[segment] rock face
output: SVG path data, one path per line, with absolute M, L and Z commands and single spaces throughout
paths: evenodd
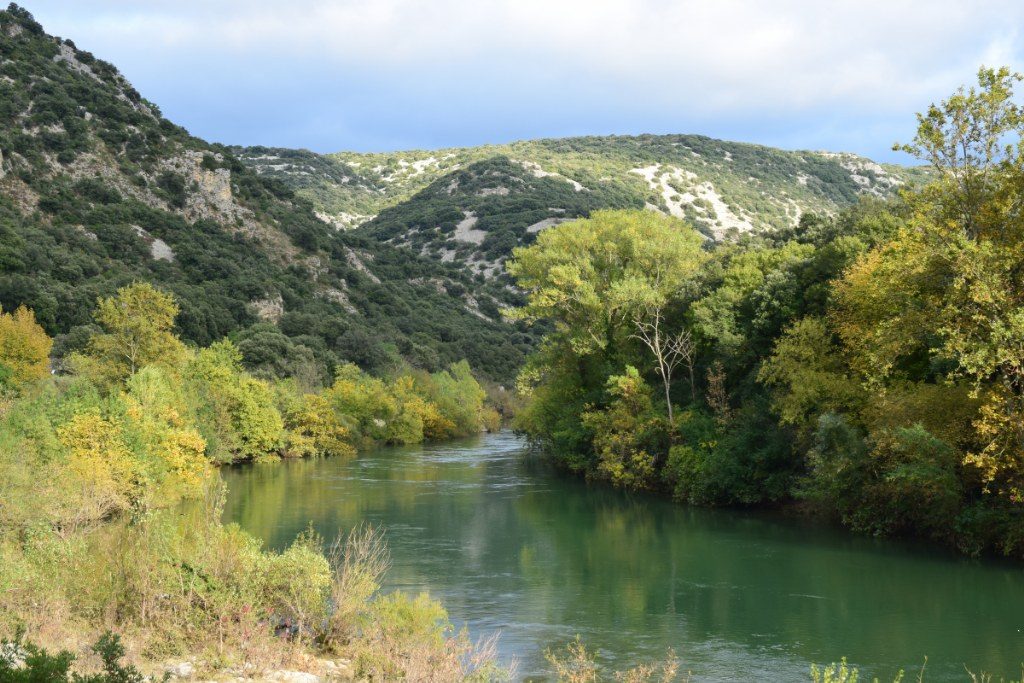
M 263 299 L 252 301 L 250 305 L 256 315 L 263 320 L 274 322 L 278 322 L 284 313 L 284 302 L 281 294 L 276 294 L 275 296 Z
M 250 234 L 256 233 L 256 218 L 252 211 L 244 207 L 236 201 L 232 189 L 232 179 L 230 170 L 225 168 L 206 168 L 203 163 L 204 157 L 209 156 L 217 163 L 224 161 L 221 155 L 205 155 L 196 151 L 188 150 L 180 155 L 164 160 L 163 169 L 167 172 L 176 173 L 182 176 L 186 182 L 187 194 L 184 209 L 185 216 L 191 221 L 203 219 L 243 225 Z

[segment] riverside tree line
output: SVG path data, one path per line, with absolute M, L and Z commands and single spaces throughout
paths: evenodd
M 892 202 L 866 200 L 834 217 L 805 215 L 796 226 L 711 246 L 681 221 L 648 212 L 608 211 L 543 232 L 533 246 L 517 250 L 509 269 L 530 299 L 517 315 L 555 324 L 520 376 L 520 388 L 531 398 L 518 426 L 568 468 L 627 488 L 665 491 L 681 501 L 717 505 L 771 505 L 797 501 L 872 535 L 920 535 L 973 552 L 991 551 L 1024 557 L 1024 218 L 1021 211 L 1024 183 L 1024 112 L 1011 98 L 1021 77 L 1004 69 L 981 69 L 977 87 L 960 91 L 920 116 L 915 140 L 900 147 L 930 164 L 932 181 Z

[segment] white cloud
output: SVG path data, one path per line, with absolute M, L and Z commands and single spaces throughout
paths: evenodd
M 598 92 L 630 107 L 700 119 L 795 115 L 829 111 L 882 116 L 898 112 L 906 116 L 969 80 L 980 63 L 1020 65 L 1019 28 L 1024 25 L 1024 4 L 1016 0 L 827 0 L 369 0 L 147 0 L 95 0 L 86 6 L 76 1 L 41 0 L 33 9 L 45 24 L 103 55 L 104 45 L 119 55 L 129 52 L 167 61 L 185 52 L 205 55 L 214 68 L 218 60 L 251 59 L 254 66 L 281 59 L 380 76 L 382 84 L 397 76 L 449 82 L 462 76 L 470 87 L 489 78 L 507 80 L 509 88 L 535 83 L 542 96 L 557 97 L 560 90 L 593 100 Z
M 80 18 L 76 32 L 98 40 L 128 42 L 146 49 L 285 54 L 334 62 L 343 67 L 424 71 L 497 62 L 539 72 L 553 69 L 637 90 L 648 89 L 655 100 L 680 101 L 711 112 L 748 104 L 776 109 L 801 108 L 842 101 L 898 106 L 968 74 L 982 61 L 1015 62 L 1014 40 L 1024 15 L 1024 5 L 1018 2 L 992 2 L 871 0 L 819 2 L 806 1 L 710 0 L 699 2 L 659 0 L 364 0 L 271 2 L 222 0 L 215 2 L 91 2 L 87 17 Z

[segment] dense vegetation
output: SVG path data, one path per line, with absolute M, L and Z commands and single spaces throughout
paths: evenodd
M 642 208 L 643 204 L 638 198 L 616 187 L 604 188 L 599 191 L 578 191 L 563 178 L 548 176 L 537 177 L 530 169 L 505 157 L 499 156 L 474 163 L 437 180 L 407 201 L 385 209 L 361 230 L 380 240 L 402 245 L 437 258 L 446 258 L 469 264 L 475 275 L 506 258 L 515 246 L 531 242 L 534 234 L 529 228 L 548 220 L 567 220 L 601 208 L 616 207 Z M 470 225 L 473 232 L 460 235 L 459 224 Z M 490 276 L 501 275 L 500 271 L 485 273 Z
M 520 378 L 532 401 L 518 424 L 568 467 L 625 487 L 666 491 L 679 500 L 714 505 L 762 505 L 798 500 L 865 533 L 925 536 L 970 552 L 992 551 L 1024 557 L 1024 402 L 1024 288 L 1024 229 L 1017 209 L 1024 172 L 1024 114 L 1011 98 L 1018 77 L 1006 71 L 981 70 L 979 87 L 958 93 L 921 116 L 917 138 L 905 147 L 939 171 L 931 184 L 894 202 L 865 201 L 833 218 L 805 215 L 796 228 L 748 236 L 707 251 L 695 231 L 676 220 L 635 212 L 605 212 L 543 232 L 534 246 L 518 250 L 509 270 L 530 296 L 522 317 L 554 321 L 555 326 Z
M 247 367 L 265 373 L 283 368 L 330 379 L 337 365 L 351 361 L 378 373 L 407 361 L 427 371 L 436 371 L 464 358 L 479 372 L 497 381 L 510 378 L 535 340 L 502 320 L 494 298 L 503 305 L 515 303 L 517 295 L 498 288 L 490 295 L 475 291 L 477 280 L 463 270 L 355 235 L 342 234 L 315 216 L 309 203 L 279 183 L 258 177 L 223 147 L 203 142 L 162 117 L 157 107 L 143 99 L 110 64 L 45 33 L 26 11 L 13 5 L 0 13 L 0 304 L 8 311 L 27 305 L 56 342 L 58 359 L 76 350 L 93 331 L 90 313 L 94 301 L 135 280 L 149 281 L 174 294 L 182 310 L 177 319 L 178 332 L 185 340 L 204 346 L 229 334 L 236 335 Z M 241 342 L 258 336 L 260 344 Z
M 0 634 L 21 628 L 46 643 L 73 643 L 82 635 L 117 628 L 147 659 L 186 654 L 203 657 L 210 668 L 279 666 L 315 649 L 352 658 L 358 673 L 376 677 L 415 676 L 416 666 L 465 676 L 492 670 L 489 658 L 452 632 L 442 607 L 425 596 L 412 598 L 396 592 L 371 602 L 387 564 L 380 533 L 360 530 L 325 556 L 323 540 L 307 534 L 282 553 L 264 552 L 255 539 L 219 521 L 221 489 L 213 464 L 307 456 L 348 456 L 374 443 L 403 444 L 470 434 L 498 424 L 498 414 L 484 406 L 485 393 L 463 362 L 435 374 L 412 370 L 379 380 L 350 365 L 339 366 L 333 385 L 317 391 L 295 377 L 269 381 L 252 376 L 241 367 L 242 354 L 229 339 L 195 350 L 172 334 L 177 307 L 170 296 L 142 282 L 100 301 L 95 313 L 97 332 L 67 362 L 74 374 L 51 377 L 48 365 L 52 341 L 27 308 L 0 314 Z M 24 680 L 62 680 L 71 662 L 68 653 L 50 656 L 29 646 L 24 653 L 52 676 Z M 106 677 L 85 680 L 136 680 Z

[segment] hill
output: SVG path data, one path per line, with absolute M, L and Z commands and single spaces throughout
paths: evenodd
M 783 229 L 795 225 L 803 212 L 833 213 L 865 196 L 885 197 L 926 175 L 922 169 L 879 164 L 854 154 L 781 150 L 758 145 L 722 141 L 695 135 L 648 135 L 549 139 L 479 147 L 372 154 L 343 153 L 318 155 L 311 152 L 265 148 L 236 149 L 239 158 L 263 177 L 279 180 L 313 203 L 320 215 L 340 228 L 357 228 L 355 232 L 492 277 L 503 272 L 501 264 L 515 246 L 529 244 L 540 230 L 600 208 L 646 208 L 684 218 L 711 239 L 722 240 L 743 232 Z
M 201 140 L 162 116 L 114 67 L 67 41 L 48 35 L 27 11 L 13 4 L 0 14 L 0 304 L 6 311 L 23 304 L 33 308 L 49 334 L 58 336 L 58 356 L 81 346 L 93 328 L 91 313 L 98 298 L 133 280 L 148 280 L 174 293 L 180 305 L 179 334 L 200 345 L 229 334 L 237 340 L 251 368 L 269 374 L 286 371 L 328 376 L 336 362 L 351 359 L 369 370 L 405 361 L 432 370 L 464 358 L 490 378 L 509 378 L 533 343 L 530 334 L 503 321 L 496 309 L 518 296 L 498 287 L 481 286 L 458 267 L 382 243 L 364 234 L 344 233 L 318 217 L 305 194 L 252 171 L 224 147 Z M 319 166 L 320 181 L 342 165 L 332 159 Z

